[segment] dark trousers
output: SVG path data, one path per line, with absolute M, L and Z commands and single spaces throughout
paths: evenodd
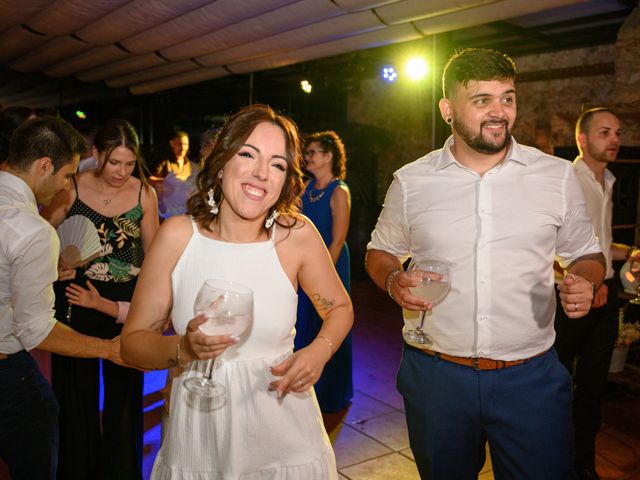
M 578 319 L 571 319 L 566 316 L 558 301 L 555 323 L 556 335 L 555 347 L 562 363 L 573 376 L 573 417 L 575 429 L 576 453 L 576 468 L 595 468 L 595 438 L 601 424 L 600 403 L 606 386 L 612 351 L 618 332 L 618 311 L 617 284 L 614 278 L 605 282 L 609 289 L 607 304 L 600 308 L 591 310 L 586 316 Z
M 41 374 L 33 358 L 27 353 L 23 351 L 0 360 L 0 455 L 8 466 L 13 480 L 46 480 L 55 479 L 58 455 L 58 405 L 49 384 Z
M 58 475 L 61 480 L 91 480 L 98 479 L 121 480 L 142 479 L 142 441 L 143 431 L 142 402 L 143 374 L 139 371 L 118 366 L 108 361 L 102 361 L 104 389 L 104 403 L 101 423 L 99 412 L 99 359 L 81 359 L 52 355 L 52 377 L 55 392 L 60 404 L 60 449 Z
M 571 480 L 575 478 L 570 403 L 571 396 L 569 376 L 552 350 L 523 364 L 500 370 L 479 371 L 431 356 L 406 347 L 403 356 L 397 379 L 398 390 L 403 394 L 410 444 L 422 480 L 476 480 L 485 460 L 485 443 L 489 443 L 495 480 Z

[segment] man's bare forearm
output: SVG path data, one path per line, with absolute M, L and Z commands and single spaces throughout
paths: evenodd
M 387 290 L 386 281 L 388 275 L 395 270 L 403 268 L 400 261 L 390 253 L 380 250 L 371 249 L 367 251 L 365 259 L 365 267 L 369 275 L 376 285 L 383 290 Z
M 54 327 L 49 334 L 38 346 L 38 348 L 61 355 L 82 358 L 103 358 L 109 360 L 120 362 L 119 353 L 119 340 L 109 340 L 101 339 L 81 334 L 57 321 Z
M 603 281 L 606 269 L 605 259 L 602 253 L 593 254 L 585 255 L 575 260 L 568 268 L 568 272 L 586 279 L 593 283 L 596 290 L 599 288 Z

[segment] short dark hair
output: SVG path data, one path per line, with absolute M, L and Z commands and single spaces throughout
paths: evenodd
M 451 56 L 444 68 L 442 80 L 443 92 L 444 98 L 449 98 L 456 84 L 460 84 L 465 87 L 472 81 L 506 80 L 511 79 L 515 80 L 517 73 L 516 66 L 512 59 L 507 55 L 492 49 L 474 48 L 467 48 L 456 52 Z
M 86 149 L 86 144 L 82 135 L 67 122 L 60 118 L 49 116 L 27 120 L 15 130 L 10 142 L 10 148 L 7 165 L 16 169 L 24 171 L 28 169 L 38 158 L 50 157 L 55 171 L 71 162 L 74 155 L 81 155 Z
M 279 198 L 271 209 L 269 213 L 276 211 L 283 214 L 297 214 L 301 203 L 300 196 L 304 187 L 302 176 L 301 163 L 302 159 L 299 134 L 296 124 L 286 116 L 278 114 L 268 105 L 254 104 L 243 108 L 226 120 L 219 133 L 213 149 L 204 160 L 201 170 L 197 177 L 197 192 L 188 200 L 188 212 L 193 218 L 207 229 L 211 229 L 211 223 L 216 216 L 210 213 L 211 208 L 208 204 L 208 190 L 213 189 L 215 201 L 219 204 L 222 197 L 222 189 L 219 173 L 240 149 L 256 127 L 262 123 L 270 123 L 279 127 L 282 131 L 285 138 L 286 158 L 287 166 L 286 179 Z M 295 223 L 281 223 L 276 220 L 277 224 L 283 227 L 292 227 Z
M 311 142 L 318 142 L 324 150 L 333 154 L 332 167 L 332 173 L 335 178 L 342 180 L 344 180 L 346 176 L 346 156 L 344 144 L 341 139 L 335 131 L 329 130 L 327 131 L 317 132 L 310 135 L 305 139 L 305 149 Z
M 591 123 L 595 114 L 603 112 L 609 113 L 617 117 L 617 116 L 610 108 L 606 107 L 594 107 L 586 110 L 582 112 L 576 123 L 575 135 L 577 140 L 577 136 L 581 133 L 588 133 L 591 127 Z

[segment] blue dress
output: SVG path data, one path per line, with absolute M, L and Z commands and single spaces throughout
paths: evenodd
M 350 332 L 330 361 L 326 365 L 322 374 L 315 386 L 316 395 L 322 412 L 336 412 L 348 406 L 353 395 L 352 366 L 352 337 Z M 314 189 L 316 179 L 311 179 L 302 197 L 303 207 L 302 211 L 315 225 L 327 246 L 332 242 L 332 218 L 330 202 L 334 190 L 339 186 L 345 184 L 339 180 L 334 180 L 323 190 Z M 321 327 L 322 321 L 306 294 L 300 288 L 298 292 L 299 297 L 296 327 L 295 348 L 297 350 L 309 345 L 315 338 Z M 350 264 L 348 247 L 345 242 L 336 265 L 336 270 L 346 290 L 350 293 Z

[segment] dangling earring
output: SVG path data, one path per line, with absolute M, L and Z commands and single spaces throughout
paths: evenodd
M 217 215 L 219 213 L 219 209 L 217 204 L 214 198 L 214 192 L 213 188 L 210 188 L 207 193 L 208 193 L 208 199 L 207 204 L 211 207 L 210 211 L 213 215 Z
M 275 210 L 266 218 L 265 223 L 265 227 L 266 229 L 270 229 L 277 218 L 279 217 L 280 213 L 276 210 Z

